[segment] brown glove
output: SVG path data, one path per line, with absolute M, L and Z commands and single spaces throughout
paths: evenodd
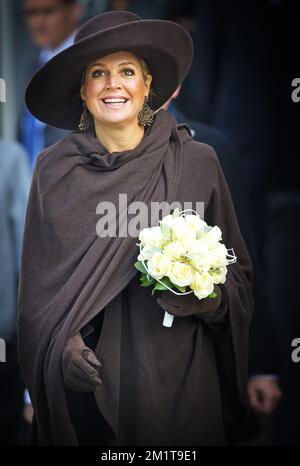
M 169 313 L 174 316 L 181 317 L 192 315 L 203 315 L 212 314 L 220 308 L 222 301 L 222 292 L 219 286 L 215 284 L 214 291 L 217 295 L 215 298 L 204 298 L 200 300 L 193 293 L 186 295 L 179 296 L 175 294 L 168 290 L 160 292 L 157 301 L 161 308 Z
M 78 333 L 68 339 L 62 357 L 62 367 L 64 382 L 67 387 L 73 390 L 89 392 L 93 391 L 100 386 L 102 382 L 99 377 L 99 371 L 101 364 L 96 357 L 93 351 L 85 345 L 80 333 Z

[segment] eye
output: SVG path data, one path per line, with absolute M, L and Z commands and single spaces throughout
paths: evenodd
M 125 76 L 133 76 L 135 73 L 133 69 L 129 68 L 126 68 L 122 70 Z
M 92 71 L 91 75 L 93 78 L 97 78 L 103 75 L 104 73 L 104 71 L 100 69 L 96 69 Z

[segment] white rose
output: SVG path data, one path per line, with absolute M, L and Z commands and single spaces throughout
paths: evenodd
M 227 265 L 227 249 L 224 244 L 218 243 L 215 246 L 209 249 L 209 253 L 211 257 L 212 267 L 216 268 L 222 266 L 222 267 Z
M 207 226 L 207 223 L 200 218 L 199 215 L 189 214 L 185 216 L 185 222 L 187 227 L 195 231 L 201 230 L 204 226 Z
M 158 247 L 160 248 L 164 240 L 160 227 L 148 227 L 150 228 L 145 228 L 141 231 L 139 235 L 139 239 L 141 242 L 142 246 L 148 245 L 146 246 L 151 247 Z
M 213 226 L 200 240 L 204 242 L 210 247 L 214 246 L 217 243 L 222 240 L 222 233 L 219 227 L 217 226 Z
M 169 226 L 171 226 L 172 222 L 173 222 L 173 218 L 171 214 L 169 215 L 168 215 L 164 217 L 163 218 L 159 223 L 161 224 L 163 223 Z
M 214 291 L 214 282 L 213 278 L 209 273 L 205 272 L 199 273 L 200 272 L 195 272 L 194 274 L 194 278 L 190 286 L 194 291 L 194 293 L 198 298 L 199 299 L 205 298 Z
M 195 242 L 197 241 L 196 238 L 196 232 L 192 230 L 188 229 L 187 229 L 183 235 L 182 233 L 181 237 L 178 237 L 178 239 L 184 248 L 187 252 L 194 247 Z
M 173 264 L 172 262 L 171 268 L 168 275 L 172 283 L 179 286 L 189 286 L 193 279 L 193 270 L 191 266 L 189 264 L 185 263 L 178 262 L 174 262 Z
M 188 251 L 190 255 L 207 255 L 209 251 L 209 248 L 207 244 L 200 239 L 201 240 L 196 240 L 192 242 L 190 246 Z
M 202 255 L 204 256 L 198 255 L 196 256 L 192 256 L 194 257 L 190 260 L 190 264 L 199 272 L 208 272 L 211 268 L 211 263 L 208 257 L 209 256 Z
M 149 272 L 150 275 L 157 279 L 160 279 L 164 277 L 164 276 L 168 276 L 171 266 L 171 260 L 161 252 L 156 252 L 148 262 L 147 265 Z
M 191 229 L 192 228 L 187 228 L 185 221 L 183 217 L 178 217 L 174 219 L 171 225 L 171 227 L 172 237 L 173 241 L 178 241 L 182 244 L 185 249 L 189 249 L 192 245 L 193 243 L 196 239 L 196 231 Z
M 177 260 L 183 255 L 185 254 L 186 250 L 182 244 L 178 241 L 173 241 L 165 246 L 163 250 L 164 254 L 168 256 L 170 259 Z
M 211 256 L 209 253 L 208 245 L 203 242 L 200 240 L 195 240 L 195 241 L 191 243 L 191 246 L 188 251 L 187 255 L 190 259 L 192 265 L 198 270 L 203 270 L 207 271 L 211 268 L 211 264 L 212 260 Z
M 145 261 L 151 259 L 151 258 L 155 252 L 161 252 L 160 249 L 161 248 L 155 248 L 151 246 L 144 246 L 141 250 L 140 254 L 138 256 L 138 260 L 141 261 Z
M 176 239 L 178 239 L 183 235 L 186 230 L 185 222 L 184 218 L 180 216 L 181 217 L 175 217 L 172 221 L 169 226 L 171 227 L 173 237 Z
M 228 267 L 222 266 L 215 269 L 210 270 L 210 272 L 209 272 L 212 277 L 215 284 L 221 284 L 225 283 L 226 280 L 227 268 Z

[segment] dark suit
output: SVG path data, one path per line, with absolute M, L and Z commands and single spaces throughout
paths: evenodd
M 299 412 L 300 373 L 299 364 L 291 361 L 292 339 L 300 336 L 300 320 L 298 290 L 298 266 L 300 255 L 298 234 L 300 205 L 299 172 L 295 169 L 299 156 L 299 136 L 300 104 L 291 101 L 292 79 L 299 76 L 296 45 L 299 41 L 299 3 L 286 0 L 275 2 L 239 2 L 235 0 L 220 2 L 216 0 L 198 0 L 197 8 L 198 27 L 194 34 L 195 58 L 192 70 L 184 84 L 179 99 L 179 108 L 192 118 L 209 123 L 225 131 L 240 155 L 238 160 L 251 209 L 252 222 L 261 258 L 265 260 L 266 272 L 263 282 L 269 296 L 271 313 L 281 364 L 280 380 L 283 392 L 283 397 L 275 414 L 275 443 L 285 445 L 300 445 L 299 433 L 300 429 Z M 264 367 L 263 358 L 268 351 L 265 347 L 269 320 L 257 324 L 254 319 L 252 330 L 258 346 L 262 346 L 263 350 L 255 360 Z
M 248 199 L 251 216 L 255 225 L 254 232 L 259 240 L 264 232 L 264 205 L 268 168 L 272 155 L 271 147 L 272 125 L 275 112 L 272 112 L 273 78 L 269 64 L 270 43 L 268 7 L 266 2 L 241 2 L 234 0 L 223 2 L 216 0 L 198 0 L 194 12 L 198 27 L 193 32 L 195 53 L 192 68 L 183 85 L 178 101 L 178 108 L 188 117 L 208 124 L 223 131 L 239 155 L 238 164 L 241 173 L 244 177 L 244 189 Z
M 24 119 L 25 104 L 24 100 L 25 96 L 25 92 L 26 88 L 32 77 L 39 67 L 38 63 L 39 51 L 35 49 L 33 49 L 28 56 L 26 62 L 23 67 L 24 72 L 19 75 L 18 76 L 18 126 L 17 131 L 18 139 L 21 143 L 23 142 L 22 131 L 23 117 Z M 43 131 L 44 141 L 44 147 L 48 147 L 62 138 L 68 133 L 68 131 L 58 128 L 52 126 L 46 125 Z

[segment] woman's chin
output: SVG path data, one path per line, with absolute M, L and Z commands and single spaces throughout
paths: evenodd
M 111 115 L 103 117 L 98 119 L 98 122 L 103 125 L 123 125 L 130 124 L 131 120 L 132 122 L 132 117 L 128 116 L 129 115 L 116 114 L 115 115 Z

